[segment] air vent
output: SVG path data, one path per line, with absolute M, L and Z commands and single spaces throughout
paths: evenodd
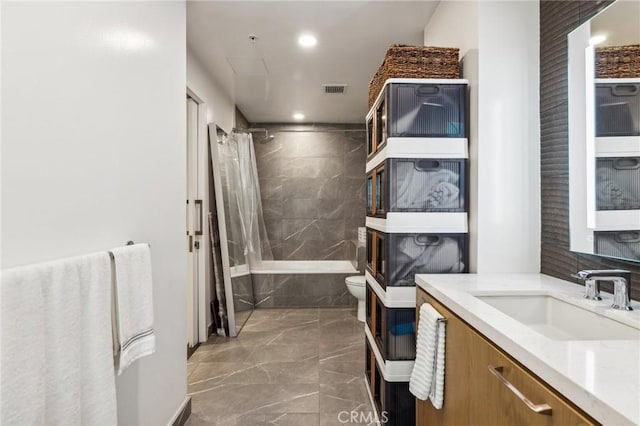
M 346 84 L 323 84 L 324 93 L 327 94 L 341 94 L 345 93 L 347 86 Z

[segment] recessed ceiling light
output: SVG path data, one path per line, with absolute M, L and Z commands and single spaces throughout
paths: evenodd
M 604 34 L 600 34 L 594 36 L 589 39 L 589 44 L 592 46 L 594 46 L 603 42 L 607 39 L 606 35 Z
M 309 48 L 313 47 L 317 44 L 317 40 L 315 36 L 309 33 L 304 33 L 299 36 L 298 41 L 299 45 L 305 48 Z
M 301 113 L 294 113 L 293 116 L 294 119 L 297 120 L 303 120 L 305 117 L 305 115 Z

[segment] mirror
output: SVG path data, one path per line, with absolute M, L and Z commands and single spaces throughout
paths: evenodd
M 640 1 L 618 0 L 568 35 L 569 161 L 570 247 L 571 251 L 640 262 Z
M 252 167 L 246 160 L 251 157 L 244 152 L 253 146 L 248 138 L 243 139 L 234 135 L 218 134 L 219 140 L 216 144 L 219 159 L 218 163 L 222 193 L 224 213 L 224 221 L 226 225 L 226 235 L 230 282 L 233 305 L 233 320 L 229 322 L 230 328 L 234 322 L 236 334 L 238 334 L 254 309 L 255 305 L 249 255 L 250 251 L 247 233 L 247 209 L 245 205 L 244 193 L 242 189 L 245 184 L 242 177 L 244 167 Z

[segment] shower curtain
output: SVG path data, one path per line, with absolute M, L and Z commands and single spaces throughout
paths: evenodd
M 259 267 L 263 260 L 274 260 L 264 222 L 254 146 L 251 134 L 232 132 L 218 147 L 223 169 L 223 174 L 226 178 L 222 188 L 225 193 L 225 215 L 231 232 L 229 236 L 230 248 L 233 240 L 233 249 L 229 253 L 234 258 L 230 266 L 248 264 L 251 269 Z

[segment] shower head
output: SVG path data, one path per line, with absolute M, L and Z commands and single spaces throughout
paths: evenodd
M 274 140 L 275 136 L 267 133 L 264 137 L 259 140 L 259 143 L 264 144 L 265 144 Z

